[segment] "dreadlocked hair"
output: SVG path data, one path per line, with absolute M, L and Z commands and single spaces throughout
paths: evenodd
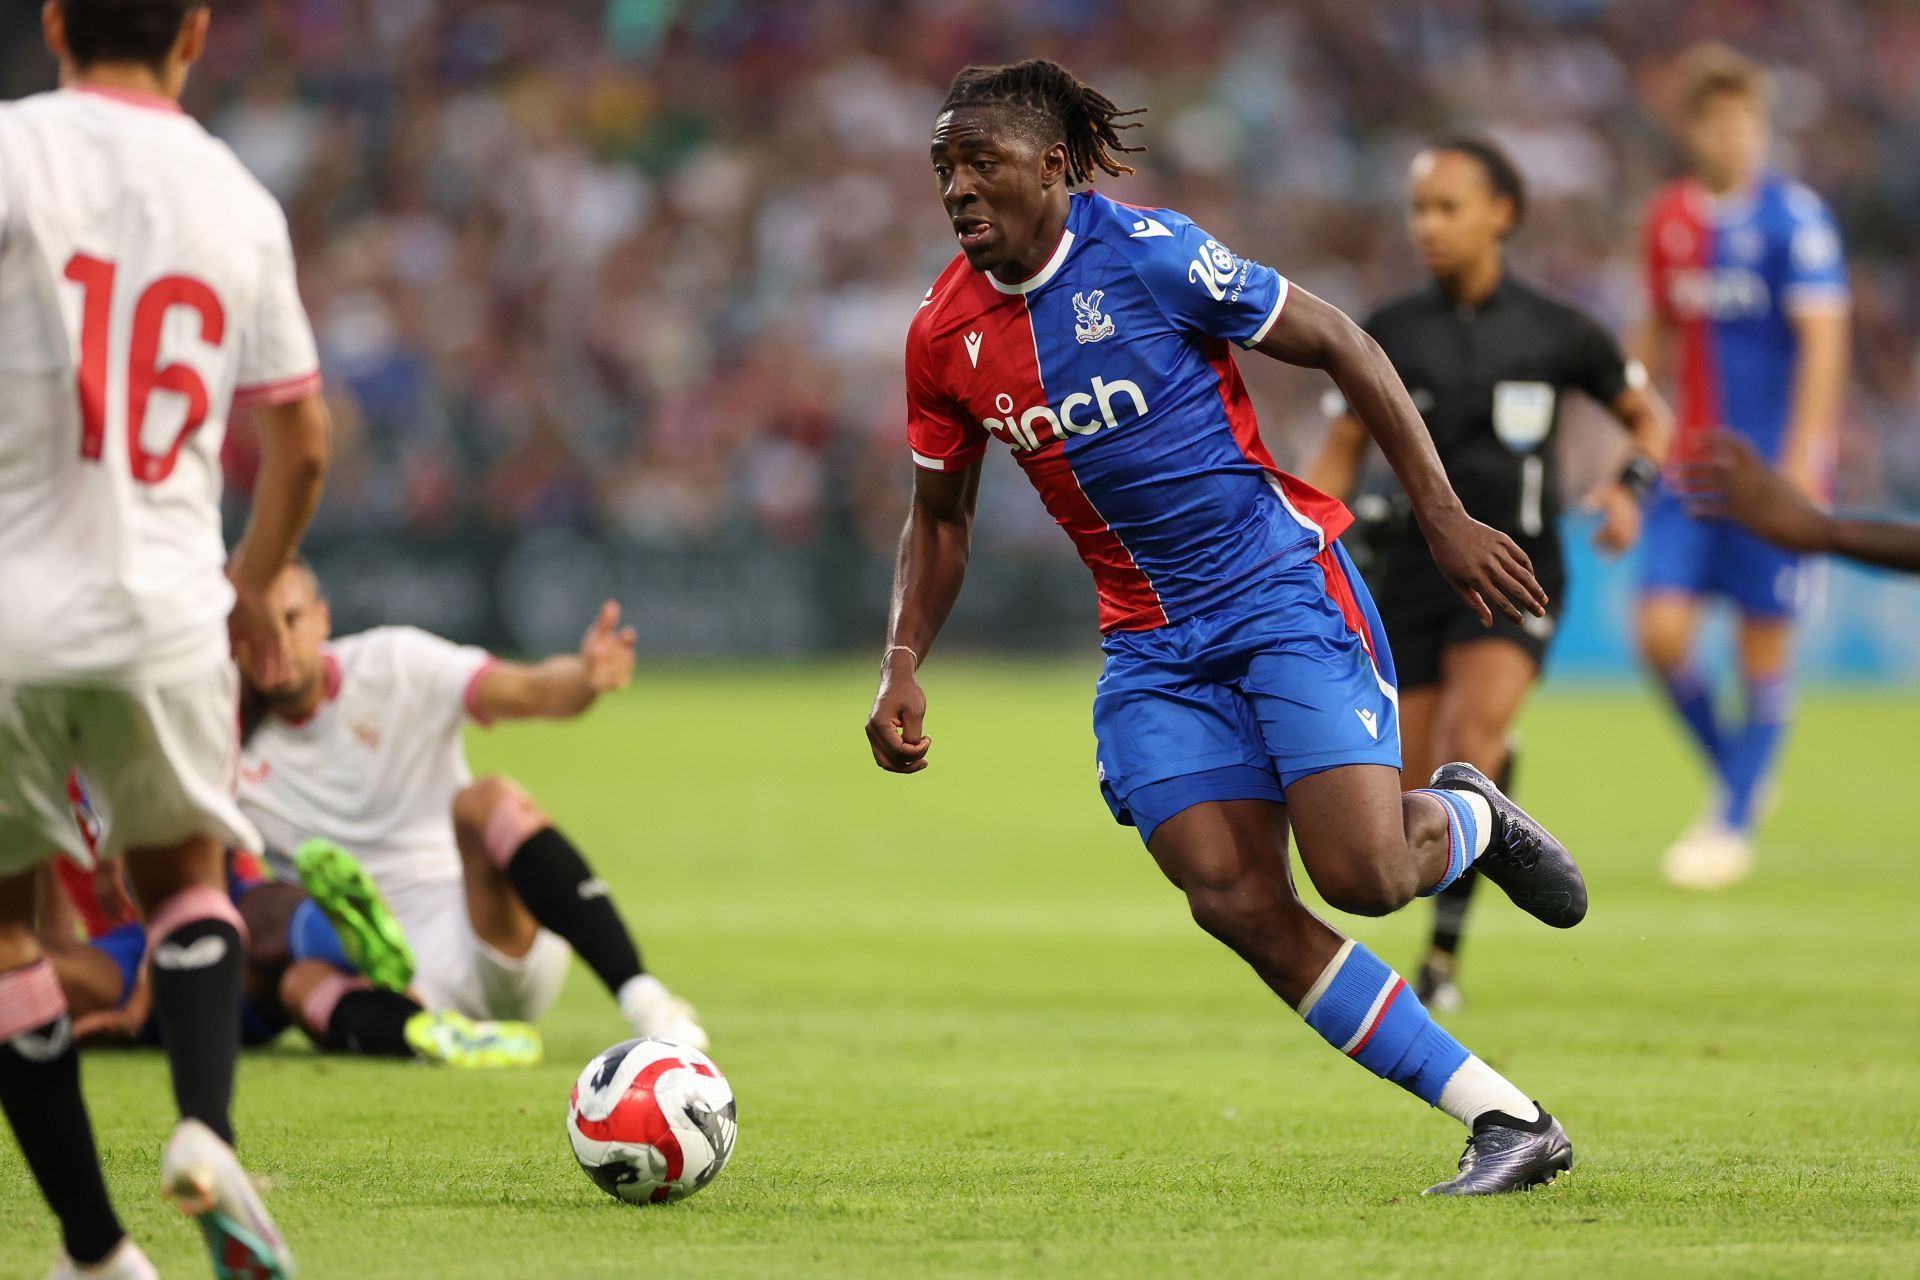
M 1132 175 L 1135 169 L 1118 159 L 1119 155 L 1145 152 L 1145 146 L 1127 146 L 1120 141 L 1119 130 L 1139 128 L 1139 122 L 1120 123 L 1127 117 L 1142 114 L 1145 108 L 1124 110 L 1059 64 L 1046 59 L 1031 59 L 1008 65 L 967 67 L 956 75 L 941 109 L 942 113 L 963 107 L 1008 106 L 1021 114 L 1023 124 L 1044 143 L 1063 141 L 1067 149 L 1067 176 L 1070 186 L 1094 181 L 1096 170 L 1111 176 Z

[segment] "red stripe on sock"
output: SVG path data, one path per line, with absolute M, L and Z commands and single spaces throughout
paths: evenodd
M 1386 1017 L 1389 1010 L 1400 995 L 1406 988 L 1404 981 L 1396 976 L 1395 984 L 1381 1005 L 1377 1014 L 1361 1039 L 1347 1055 L 1351 1058 L 1357 1058 L 1371 1040 Z

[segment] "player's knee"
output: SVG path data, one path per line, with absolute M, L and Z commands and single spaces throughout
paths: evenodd
M 1196 923 L 1204 932 L 1240 952 L 1285 934 L 1291 923 L 1291 902 L 1262 877 L 1252 874 L 1191 878 L 1185 886 L 1190 911 Z
M 42 950 L 33 929 L 24 923 L 9 920 L 0 922 L 0 975 L 24 969 L 38 963 L 42 956 Z
M 1642 617 L 1638 629 L 1638 643 L 1642 657 L 1649 665 L 1662 672 L 1674 670 L 1684 665 L 1688 659 L 1692 640 L 1688 629 L 1662 617 Z
M 460 790 L 456 795 L 453 804 L 453 817 L 457 832 L 465 839 L 484 840 L 488 826 L 502 809 L 511 808 L 538 811 L 529 793 L 508 777 L 493 775 L 478 779 Z

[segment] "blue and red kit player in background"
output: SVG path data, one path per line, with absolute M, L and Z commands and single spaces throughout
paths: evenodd
M 915 673 L 956 600 L 965 571 L 982 458 L 995 438 L 1009 448 L 1094 575 L 1106 661 L 1094 702 L 1100 789 L 1116 819 L 1137 830 L 1202 927 L 1236 952 L 1335 1048 L 1467 1124 L 1473 1132 L 1458 1176 L 1430 1190 L 1485 1195 L 1546 1181 L 1572 1164 L 1568 1137 L 1555 1119 L 1438 1027 L 1403 981 L 1369 952 L 1316 917 L 1295 894 L 1286 858 L 1290 827 L 1313 883 L 1336 908 L 1383 915 L 1479 866 L 1536 917 L 1565 928 L 1585 915 L 1585 887 L 1566 850 L 1468 764 L 1442 767 L 1429 787 L 1403 794 L 1392 660 L 1369 595 L 1336 539 L 1349 519 L 1343 507 L 1273 465 L 1231 353 L 1235 345 L 1329 373 L 1400 477 L 1443 575 L 1480 616 L 1542 614 L 1547 603 L 1524 554 L 1504 535 L 1469 518 L 1447 482 L 1429 436 L 1385 354 L 1351 320 L 1268 268 L 1238 257 L 1179 213 L 1123 205 L 1080 187 L 1100 172 L 1124 175 L 1121 110 L 1058 64 L 1037 60 L 961 72 L 935 120 L 930 159 L 960 253 L 926 295 L 907 338 L 908 432 L 916 481 L 898 564 L 881 683 L 866 729 L 877 764 L 902 775 L 927 768 L 926 699 Z
M 1812 501 L 1822 498 L 1845 387 L 1849 301 L 1841 243 L 1824 202 L 1806 187 L 1766 170 L 1768 90 L 1764 69 L 1723 46 L 1704 46 L 1690 54 L 1683 68 L 1684 137 L 1695 171 L 1656 193 L 1645 224 L 1645 247 L 1652 320 L 1640 352 L 1649 369 L 1677 383 L 1677 435 L 1668 474 L 1705 461 L 1713 432 L 1739 435 Z M 1675 884 L 1704 889 L 1730 885 L 1749 873 L 1756 806 L 1778 754 L 1789 712 L 1792 625 L 1808 594 L 1808 567 L 1798 554 L 1771 545 L 1724 518 L 1693 511 L 1681 485 L 1668 482 L 1654 493 L 1644 525 L 1639 631 L 1642 651 L 1713 770 L 1718 790 L 1707 818 L 1671 846 L 1662 869 Z M 1743 716 L 1729 721 L 1716 711 L 1713 682 L 1694 656 L 1702 604 L 1715 597 L 1729 601 L 1739 614 L 1739 666 L 1745 694 Z

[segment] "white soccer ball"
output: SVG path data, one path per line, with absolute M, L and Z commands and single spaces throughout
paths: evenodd
M 685 1045 L 650 1037 L 625 1041 L 598 1054 L 578 1077 L 569 1104 L 567 1127 L 572 1150 L 585 1173 L 608 1194 L 631 1204 L 659 1203 L 686 1198 L 705 1187 L 721 1172 L 730 1157 L 737 1132 L 735 1099 L 728 1081 L 705 1055 Z

